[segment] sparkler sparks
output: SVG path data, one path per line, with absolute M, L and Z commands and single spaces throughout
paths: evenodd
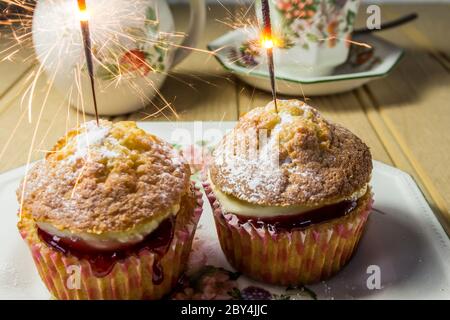
M 171 77 L 189 86 L 183 79 L 168 73 L 175 49 L 186 49 L 209 55 L 216 54 L 205 50 L 178 44 L 185 34 L 174 31 L 172 17 L 161 20 L 159 14 L 160 8 L 165 15 L 167 10 L 158 3 L 152 3 L 146 0 L 98 0 L 89 2 L 85 0 L 52 0 L 38 1 L 16 0 L 0 0 L 0 8 L 7 6 L 4 12 L 0 12 L 0 35 L 4 45 L 6 37 L 10 38 L 12 45 L 5 49 L 0 48 L 0 61 L 10 61 L 18 58 L 25 60 L 23 52 L 29 52 L 30 56 L 26 58 L 29 62 L 34 61 L 37 56 L 43 66 L 33 71 L 34 79 L 24 91 L 27 97 L 23 99 L 28 109 L 28 118 L 31 123 L 31 108 L 46 107 L 35 105 L 35 95 L 41 91 L 35 90 L 38 78 L 56 73 L 55 81 L 47 84 L 51 87 L 59 86 L 66 93 L 73 90 L 69 103 L 83 113 L 80 96 L 89 101 L 90 95 L 82 95 L 81 91 L 87 92 L 93 88 L 86 76 L 82 78 L 79 86 L 74 83 L 74 73 L 79 72 L 83 74 L 95 76 L 95 87 L 101 108 L 119 101 L 109 96 L 104 100 L 105 92 L 133 92 L 132 99 L 128 104 L 153 105 L 157 111 L 150 113 L 155 116 L 168 110 L 178 119 L 178 113 L 158 89 L 166 77 Z M 88 59 L 83 58 L 88 52 L 92 52 L 92 69 Z M 92 103 L 86 102 L 86 110 L 93 113 Z M 83 36 L 87 41 L 80 39 L 80 24 L 83 31 Z M 72 89 L 65 89 L 67 83 L 71 83 Z M 152 100 L 153 96 L 159 97 L 158 103 Z M 36 50 L 36 56 L 31 53 Z M 58 64 L 60 70 L 56 70 Z

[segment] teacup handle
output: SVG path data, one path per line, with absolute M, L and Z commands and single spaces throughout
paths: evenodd
M 188 31 L 187 35 L 184 39 L 180 46 L 175 53 L 173 62 L 172 67 L 178 64 L 188 56 L 192 50 L 186 49 L 184 48 L 190 48 L 195 47 L 197 43 L 203 32 L 206 20 L 206 11 L 205 0 L 190 0 L 190 19 Z

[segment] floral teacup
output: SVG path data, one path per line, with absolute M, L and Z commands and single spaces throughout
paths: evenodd
M 291 72 L 297 72 L 302 75 L 321 76 L 331 74 L 334 68 L 346 61 L 349 51 L 349 42 L 360 1 L 356 0 L 269 0 L 273 33 L 276 40 L 277 46 L 274 50 L 274 60 L 277 69 L 285 69 Z M 259 0 L 256 6 L 256 11 L 261 24 L 261 4 Z

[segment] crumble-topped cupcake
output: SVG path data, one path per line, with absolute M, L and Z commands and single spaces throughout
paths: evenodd
M 234 130 L 227 134 L 214 151 L 214 159 L 209 169 L 209 178 L 204 187 L 212 206 L 221 246 L 229 262 L 238 270 L 251 277 L 274 284 L 291 285 L 305 284 L 325 279 L 339 270 L 350 258 L 359 240 L 372 205 L 372 195 L 368 184 L 371 178 L 372 164 L 369 148 L 357 137 L 348 130 L 323 118 L 317 110 L 297 100 L 278 100 L 278 114 L 272 102 L 265 107 L 254 109 L 241 118 Z
M 175 285 L 186 264 L 196 226 L 201 213 L 201 193 L 190 183 L 190 167 L 169 144 L 138 128 L 134 122 L 117 122 L 101 121 L 99 126 L 94 122 L 88 122 L 67 133 L 46 156 L 29 171 L 17 192 L 21 205 L 19 230 L 29 246 L 40 275 L 50 292 L 58 299 L 157 299 L 168 293 Z

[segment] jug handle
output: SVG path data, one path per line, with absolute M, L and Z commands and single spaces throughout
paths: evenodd
M 202 36 L 206 20 L 206 11 L 205 0 L 190 0 L 190 20 L 187 35 L 184 39 L 179 48 L 175 51 L 172 67 L 178 64 L 183 60 L 193 51 L 185 48 L 192 48 L 196 46 L 201 36 Z

